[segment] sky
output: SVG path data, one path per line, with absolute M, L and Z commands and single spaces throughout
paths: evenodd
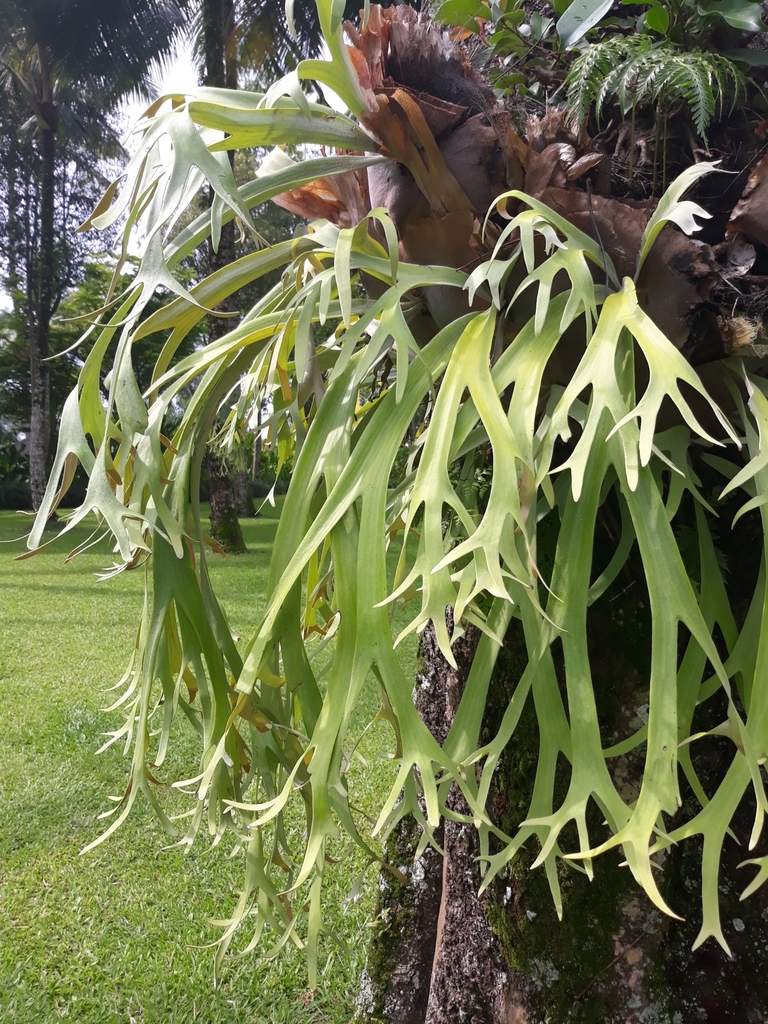
M 151 90 L 155 97 L 173 91 L 185 92 L 195 90 L 199 84 L 199 72 L 193 57 L 193 44 L 191 40 L 180 41 L 171 60 L 157 65 L 152 73 Z M 128 127 L 134 125 L 140 118 L 147 106 L 147 101 L 133 97 L 124 103 L 122 110 Z M 132 149 L 129 138 L 124 141 L 129 151 Z

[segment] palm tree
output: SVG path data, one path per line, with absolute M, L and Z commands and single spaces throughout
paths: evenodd
M 2 0 L 0 7 L 0 36 L 3 40 L 1 55 L 5 86 L 19 89 L 35 121 L 40 159 L 40 223 L 36 299 L 28 327 L 31 389 L 31 416 L 29 428 L 30 482 L 34 507 L 39 507 L 45 488 L 50 430 L 50 383 L 47 363 L 56 274 L 54 220 L 57 138 L 62 127 L 62 104 L 65 88 L 98 92 L 103 112 L 144 81 L 152 59 L 170 52 L 174 34 L 183 24 L 188 0 L 135 0 L 106 4 L 96 0 Z
M 206 87 L 238 89 L 238 57 L 236 41 L 235 0 L 203 0 L 198 15 L 197 47 L 203 62 L 203 82 Z M 207 454 L 206 462 L 210 487 L 210 534 L 228 553 L 243 553 L 246 549 L 239 521 L 236 498 L 232 478 L 217 452 L 212 449 Z M 234 223 L 230 221 L 222 226 L 217 246 L 209 238 L 208 247 L 208 272 L 219 271 L 236 260 Z M 212 342 L 228 332 L 231 320 L 213 316 L 210 321 L 209 338 Z M 231 314 L 237 312 L 233 298 L 229 297 L 216 307 L 217 312 Z M 209 204 L 213 204 L 215 196 L 213 189 L 209 189 Z M 229 153 L 230 166 L 234 171 L 234 153 Z
M 14 426 L 14 431 L 28 433 L 30 420 L 29 324 L 36 323 L 40 229 L 40 157 L 34 132 L 30 129 L 28 104 L 14 83 L 10 89 L 0 92 L 0 256 L 4 276 L 3 285 L 11 301 L 11 312 L 3 317 L 3 369 L 0 373 L 0 411 Z M 125 155 L 116 132 L 112 132 L 89 97 L 64 85 L 60 92 L 63 129 L 58 139 L 55 181 L 55 279 L 52 298 L 52 313 L 58 312 L 69 288 L 81 282 L 92 247 L 89 236 L 76 230 L 92 210 L 104 186 L 106 170 Z M 75 364 L 67 357 L 46 362 L 43 368 L 50 374 L 51 418 L 55 418 L 71 386 L 70 376 Z M 51 350 L 62 351 L 73 340 L 71 327 L 51 324 Z M 23 462 L 25 479 L 29 477 L 29 459 L 25 450 Z M 106 238 L 99 251 L 109 247 L 112 240 Z M 30 507 L 28 496 L 19 507 Z

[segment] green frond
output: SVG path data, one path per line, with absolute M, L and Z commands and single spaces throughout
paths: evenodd
M 649 36 L 613 37 L 586 47 L 573 63 L 566 79 L 568 105 L 576 123 L 583 124 L 593 104 L 599 124 L 606 103 L 617 102 L 624 116 L 635 106 L 644 101 L 659 103 L 666 109 L 681 101 L 687 103 L 697 132 L 702 138 L 718 109 L 722 113 L 729 98 L 733 107 L 746 90 L 745 75 L 727 58 L 710 51 L 680 51 L 668 42 L 653 44 Z
M 676 55 L 673 59 L 673 70 L 670 77 L 670 94 L 676 93 L 687 101 L 698 133 L 702 138 L 711 120 L 715 110 L 715 96 L 712 86 L 712 62 L 706 59 L 704 54 L 693 53 L 689 55 Z
M 572 117 L 576 124 L 580 126 L 584 123 L 606 77 L 626 55 L 627 49 L 626 41 L 622 38 L 613 37 L 601 43 L 585 46 L 571 66 L 566 82 L 567 88 L 567 104 Z

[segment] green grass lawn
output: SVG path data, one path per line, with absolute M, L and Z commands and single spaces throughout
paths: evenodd
M 118 744 L 96 757 L 105 732 L 120 725 L 120 714 L 100 711 L 115 698 L 106 690 L 122 676 L 133 642 L 142 598 L 142 573 L 126 573 L 100 584 L 93 574 L 113 561 L 106 543 L 64 566 L 64 557 L 73 544 L 61 543 L 23 562 L 13 561 L 23 543 L 0 545 L 0 698 L 0 1023 L 18 1024 L 55 1022 L 161 1024 L 226 1022 L 230 1024 L 344 1024 L 351 1019 L 372 911 L 376 872 L 370 868 L 362 900 L 344 901 L 363 862 L 350 843 L 339 843 L 334 856 L 344 858 L 326 888 L 329 918 L 352 947 L 349 957 L 328 941 L 318 991 L 309 993 L 302 955 L 292 947 L 268 964 L 253 957 L 226 962 L 219 988 L 213 991 L 212 949 L 201 948 L 219 934 L 205 919 L 226 916 L 234 904 L 240 883 L 241 860 L 227 860 L 226 850 L 207 851 L 203 842 L 187 856 L 172 848 L 147 807 L 140 804 L 121 830 L 90 854 L 78 854 L 104 827 L 97 817 L 124 788 L 127 763 Z M 234 632 L 246 638 L 260 617 L 269 558 L 280 504 L 244 524 L 248 555 L 213 560 L 212 577 Z M 363 750 L 369 767 L 358 766 L 356 804 L 382 797 L 382 773 L 391 779 L 392 765 L 383 758 L 392 741 L 382 723 L 369 732 Z M 29 522 L 10 513 L 0 513 L 0 541 L 22 535 Z M 371 686 L 360 714 L 361 727 L 375 711 L 378 702 Z M 414 671 L 414 644 L 405 653 L 408 671 Z M 85 539 L 85 528 L 72 541 Z

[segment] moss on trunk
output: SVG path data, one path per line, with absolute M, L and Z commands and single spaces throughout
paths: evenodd
M 209 454 L 207 462 L 210 485 L 210 509 L 211 537 L 229 554 L 241 554 L 247 551 L 237 513 L 234 491 L 231 479 L 217 458 Z
M 413 819 L 406 819 L 390 834 L 385 845 L 385 860 L 403 873 L 402 881 L 389 871 L 382 871 L 379 880 L 378 913 L 373 926 L 366 965 L 361 983 L 357 1019 L 366 1024 L 423 1024 L 427 1009 L 441 891 L 442 861 L 436 851 L 429 849 L 417 863 L 412 862 L 421 832 Z
M 763 890 L 740 904 L 737 866 L 745 857 L 754 808 L 745 801 L 733 824 L 740 845 L 726 838 L 720 877 L 721 908 L 732 959 L 711 939 L 696 951 L 692 949 L 702 921 L 700 885 L 701 848 L 690 842 L 657 857 L 661 893 L 682 921 L 661 915 L 633 880 L 618 851 L 602 855 L 594 861 L 595 881 L 560 861 L 559 874 L 563 898 L 563 920 L 558 921 L 543 869 L 529 870 L 539 849 L 532 841 L 511 864 L 506 877 L 495 880 L 486 909 L 508 964 L 517 973 L 527 1020 L 563 1024 L 664 1024 L 761 1022 L 768 1019 L 768 941 L 765 934 L 768 894 Z M 649 604 L 640 566 L 631 559 L 622 574 L 589 612 L 590 659 L 605 748 L 639 727 L 646 708 L 650 650 Z M 510 834 L 526 816 L 536 768 L 539 724 L 529 704 L 498 768 L 493 808 L 500 826 Z M 526 664 L 526 655 L 521 626 L 513 620 L 494 675 L 485 726 L 491 735 Z M 733 566 L 733 586 L 751 594 L 756 567 L 747 565 L 752 523 L 747 519 L 722 556 Z M 625 800 L 636 797 L 645 754 L 644 745 L 625 755 L 608 760 L 609 769 Z M 711 746 L 693 749 L 694 766 L 707 792 L 713 792 L 727 761 Z M 700 710 L 696 728 L 706 730 L 726 716 L 724 706 Z M 684 783 L 684 802 L 674 823 L 694 815 L 696 804 Z M 564 796 L 568 782 L 567 765 L 562 764 L 555 796 L 555 807 Z M 602 814 L 594 807 L 589 829 L 593 840 L 601 838 Z M 610 530 L 610 509 L 604 509 L 602 529 Z M 728 755 L 728 741 L 723 739 L 722 753 Z M 575 834 L 566 845 L 576 847 Z
M 516 972 L 523 1004 L 536 1015 L 530 1019 L 585 1024 L 627 1023 L 625 994 L 617 983 L 616 968 L 622 949 L 632 943 L 639 945 L 636 931 L 652 944 L 663 926 L 660 916 L 641 895 L 628 869 L 619 867 L 622 856 L 616 851 L 603 856 L 595 863 L 595 879 L 592 883 L 583 871 L 560 860 L 558 870 L 563 902 L 563 919 L 558 920 L 544 869 L 530 870 L 540 848 L 531 840 L 511 863 L 507 875 L 496 879 L 486 911 L 509 966 Z M 495 817 L 504 831 L 512 835 L 527 816 L 538 756 L 538 726 L 533 706 L 529 703 L 499 766 L 494 795 Z M 521 625 L 513 620 L 497 664 L 485 726 L 491 735 L 527 662 Z M 555 807 L 565 797 L 569 773 L 561 771 L 555 795 Z M 602 818 L 596 810 L 591 821 L 592 836 L 598 836 Z M 598 687 L 598 699 L 602 710 L 613 697 Z

